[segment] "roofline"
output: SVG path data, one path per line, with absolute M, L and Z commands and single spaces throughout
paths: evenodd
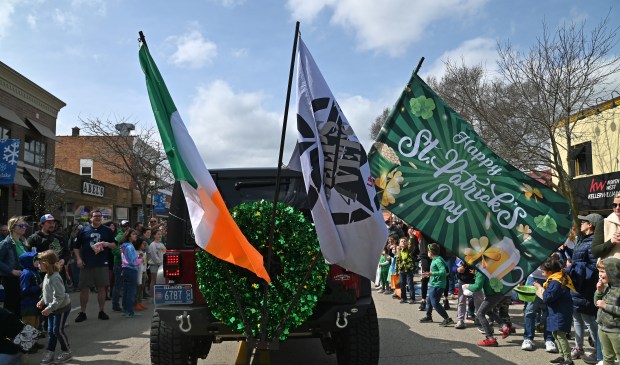
M 573 123 L 580 120 L 596 115 L 603 112 L 614 108 L 620 106 L 620 96 L 613 98 L 578 112 L 570 116 L 570 122 Z M 561 119 L 558 124 L 560 126 L 564 124 L 564 119 Z
M 55 117 L 56 117 L 59 110 L 66 106 L 66 103 L 6 64 L 0 61 L 0 70 L 5 70 L 8 74 L 9 78 L 0 78 L 0 87 L 10 93 Z M 31 100 L 31 98 L 38 99 L 39 103 L 35 100 Z

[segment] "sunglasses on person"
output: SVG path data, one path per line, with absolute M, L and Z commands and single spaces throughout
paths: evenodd
M 581 221 L 581 224 L 592 224 L 588 221 Z
M 612 203 L 612 208 L 616 208 L 620 206 L 620 204 L 616 203 Z
M 23 228 L 24 228 L 24 229 L 29 227 L 29 225 L 25 223 L 21 224 L 17 224 L 16 227 Z

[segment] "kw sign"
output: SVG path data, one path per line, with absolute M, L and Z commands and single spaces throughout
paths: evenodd
M 91 195 L 99 197 L 103 197 L 104 196 L 105 188 L 104 186 L 92 183 L 88 181 L 82 181 L 82 194 Z
M 578 179 L 572 181 L 576 193 L 578 206 L 580 210 L 594 210 L 611 209 L 611 205 L 613 201 L 613 197 L 620 192 L 620 172 L 613 172 L 615 173 L 604 174 Z

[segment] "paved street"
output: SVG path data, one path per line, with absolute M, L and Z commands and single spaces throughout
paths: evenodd
M 402 304 L 388 296 L 374 292 L 378 312 L 381 340 L 381 349 L 380 364 L 390 365 L 395 363 L 414 364 L 456 364 L 460 365 L 475 364 L 545 364 L 557 355 L 549 354 L 539 348 L 533 352 L 527 352 L 520 350 L 522 339 L 522 324 L 521 305 L 510 306 L 518 333 L 504 340 L 499 340 L 500 346 L 496 348 L 480 348 L 474 343 L 483 338 L 474 327 L 462 330 L 440 327 L 436 324 L 421 324 L 417 321 L 423 314 L 417 310 L 417 305 Z M 91 295 L 88 311 L 88 320 L 78 324 L 72 322 L 77 314 L 77 308 L 71 315 L 71 322 L 67 330 L 75 357 L 69 364 L 99 364 L 103 365 L 138 364 L 143 365 L 150 364 L 148 347 L 150 318 L 147 312 L 140 318 L 124 319 L 120 314 L 109 311 L 111 317 L 109 321 L 98 321 L 95 305 L 95 296 Z M 295 365 L 336 364 L 335 356 L 325 356 L 318 340 L 290 340 L 283 343 L 280 350 L 272 353 L 272 364 L 291 364 L 294 360 Z M 208 359 L 200 360 L 198 364 L 233 364 L 240 344 L 234 342 L 214 344 Z M 25 365 L 39 364 L 43 351 L 36 354 L 24 356 Z M 77 307 L 78 300 L 77 293 L 72 293 L 73 306 Z M 457 312 L 453 309 L 448 312 L 455 318 Z M 538 337 L 535 344 L 542 345 Z M 110 303 L 106 302 L 107 309 L 111 308 Z M 584 364 L 580 359 L 575 364 Z

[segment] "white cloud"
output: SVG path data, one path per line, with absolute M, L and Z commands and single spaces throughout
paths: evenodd
M 27 22 L 32 30 L 37 28 L 37 17 L 33 14 L 29 14 L 27 17 Z
M 466 41 L 462 43 L 455 49 L 444 52 L 432 65 L 427 72 L 423 66 L 421 74 L 435 77 L 440 80 L 445 73 L 445 62 L 449 60 L 459 65 L 463 64 L 470 66 L 481 64 L 492 73 L 496 73 L 497 66 L 496 62 L 499 58 L 496 47 L 497 44 L 495 39 L 487 38 L 474 38 Z
M 247 48 L 239 48 L 241 49 L 236 49 L 232 51 L 233 56 L 236 58 L 244 58 L 248 56 L 249 54 L 249 52 Z
M 91 8 L 88 10 L 90 13 L 90 9 L 94 8 L 96 14 L 104 16 L 107 14 L 107 5 L 106 0 L 71 0 L 71 7 L 75 9 L 86 7 Z
M 220 167 L 257 167 L 264 166 L 273 167 L 277 165 L 278 152 L 281 132 L 281 114 L 268 111 L 264 108 L 263 104 L 267 96 L 260 92 L 241 92 L 235 91 L 224 81 L 219 80 L 199 88 L 189 108 L 189 118 L 186 124 L 207 166 L 211 168 Z M 287 145 L 293 146 L 295 135 L 290 133 L 287 137 Z M 284 155 L 284 163 L 288 163 L 291 151 Z
M 52 14 L 53 21 L 63 29 L 68 30 L 74 30 L 78 28 L 78 19 L 72 12 L 68 11 L 64 11 L 58 8 L 55 8 Z
M 275 167 L 277 163 L 282 125 L 282 111 L 273 112 L 265 109 L 264 104 L 268 96 L 260 92 L 241 92 L 233 90 L 225 81 L 219 80 L 199 88 L 189 108 L 189 114 L 185 121 L 190 132 L 207 166 L 211 168 L 234 167 Z M 390 107 L 402 90 L 395 90 L 389 95 L 371 100 L 359 95 L 341 95 L 336 97 L 342 110 L 364 148 L 368 151 L 372 143 L 369 134 L 370 125 L 386 106 Z M 283 163 L 288 164 L 297 136 L 296 124 L 296 105 L 292 104 L 290 108 Z
M 391 94 L 376 100 L 371 100 L 359 95 L 349 96 L 336 96 L 336 99 L 353 130 L 367 152 L 368 152 L 373 142 L 370 136 L 370 126 L 386 107 L 391 108 L 393 103 L 397 100 L 398 94 L 403 90 L 398 90 Z
M 337 2 L 334 0 L 316 0 L 312 1 L 302 0 L 288 0 L 287 6 L 292 13 L 292 18 L 295 20 L 299 20 L 303 19 L 304 21 L 313 22 L 319 14 L 321 10 L 328 6 L 333 6 Z
M 233 8 L 242 4 L 245 3 L 245 0 L 212 0 L 210 1 L 218 3 L 225 7 L 229 8 Z
M 445 18 L 466 17 L 474 15 L 488 0 L 436 0 L 431 2 L 424 0 L 395 0 L 387 2 L 372 0 L 343 0 L 337 1 L 325 0 L 313 2 L 301 0 L 288 0 L 288 7 L 291 11 L 294 18 L 312 22 L 325 7 L 334 10 L 330 20 L 332 24 L 339 25 L 345 29 L 354 31 L 360 48 L 364 50 L 374 50 L 388 53 L 393 56 L 401 55 L 410 44 L 420 40 L 424 37 L 426 29 L 437 21 Z
M 4 0 L 0 2 L 0 38 L 4 37 L 12 24 L 12 17 L 15 10 L 15 5 L 17 1 L 15 0 Z
M 170 37 L 167 39 L 175 44 L 176 50 L 170 57 L 169 60 L 177 66 L 193 68 L 199 68 L 212 63 L 217 54 L 217 45 L 214 43 L 205 39 L 200 31 L 196 30 L 193 30 L 188 33 L 178 36 Z

